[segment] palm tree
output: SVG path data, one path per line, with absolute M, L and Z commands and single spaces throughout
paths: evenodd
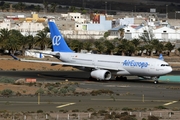
M 70 45 L 72 49 L 73 50 L 77 52 L 80 52 L 83 47 L 83 43 L 81 41 L 77 40 L 71 40 L 70 43 Z
M 19 32 L 21 31 L 15 30 L 11 30 L 9 31 L 10 33 L 9 40 L 8 38 L 5 42 L 5 48 L 8 50 L 10 50 L 8 51 L 12 53 L 10 54 L 14 54 L 16 50 L 20 50 L 22 37 L 23 37 L 21 33 Z
M 29 36 L 25 36 L 25 38 L 27 41 L 28 45 L 28 49 L 33 49 L 36 43 L 35 37 L 31 36 L 33 35 L 27 35 Z
M 8 39 L 9 40 L 11 32 L 10 34 L 10 31 L 8 29 L 2 28 L 4 29 L 0 29 L 0 45 L 3 50 L 5 47 L 5 43 Z
M 144 54 L 143 54 L 145 49 L 146 49 L 144 45 L 142 45 L 138 47 L 138 49 L 140 52 L 140 56 L 144 56 Z
M 158 54 L 161 53 L 164 49 L 164 45 L 160 42 L 158 41 L 160 40 L 155 39 L 151 41 L 151 43 L 154 47 L 155 53 L 156 54 L 160 55 Z
M 102 54 L 103 52 L 104 54 L 105 46 L 101 43 L 103 43 L 103 40 L 98 40 L 94 42 L 94 49 L 93 50 L 97 51 L 97 52 Z
M 128 50 L 129 41 L 126 39 L 122 39 L 122 42 L 121 40 L 119 47 L 118 45 L 119 51 L 123 52 L 122 53 L 122 56 L 124 56 Z
M 180 47 L 177 49 L 179 53 L 179 57 L 180 55 Z
M 41 50 L 45 50 L 46 48 L 50 46 L 51 42 L 50 38 L 47 37 L 47 32 L 43 30 L 39 31 L 38 32 L 36 35 L 36 45 L 40 47 Z
M 114 45 L 108 40 L 105 40 L 103 43 L 103 44 L 105 47 L 105 53 L 108 54 L 113 54 Z
M 20 2 L 17 4 L 19 11 L 20 9 L 22 13 L 26 7 L 26 5 L 24 3 Z
M 43 0 L 43 2 L 45 13 L 48 12 L 48 7 L 49 3 L 47 1 Z
M 84 41 L 83 42 L 83 49 L 87 50 L 89 52 L 92 48 L 92 43 L 93 45 L 92 41 L 88 40 Z
M 139 46 L 141 42 L 140 41 L 139 39 L 133 39 L 131 42 L 133 45 L 135 49 L 134 53 L 135 53 L 136 56 L 137 54 L 138 46 Z
M 105 32 L 104 35 L 105 40 L 110 34 L 110 32 Z
M 58 5 L 57 3 L 51 3 L 51 9 L 50 7 L 51 11 L 52 12 L 54 13 Z
M 113 53 L 118 54 L 119 50 L 118 45 L 119 47 L 120 43 L 118 39 L 116 38 L 117 39 L 113 39 L 111 42 L 114 47 L 113 52 L 112 50 L 113 54 L 115 54 Z
M 42 6 L 39 5 L 35 6 L 35 10 L 36 12 L 40 12 L 41 8 L 41 7 Z
M 171 42 L 167 42 L 165 45 L 165 47 L 168 51 L 168 56 L 172 55 L 171 54 L 171 51 L 174 49 L 175 45 L 172 45 Z

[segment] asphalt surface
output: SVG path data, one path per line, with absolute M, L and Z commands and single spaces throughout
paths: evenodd
M 141 108 L 139 109 L 148 108 L 152 108 L 160 106 L 164 106 L 171 109 L 180 108 L 180 83 L 170 82 L 163 82 L 163 81 L 158 84 L 153 84 L 153 81 L 145 80 L 138 80 L 137 77 L 127 77 L 130 79 L 126 81 L 117 81 L 113 80 L 107 81 L 88 81 L 89 76 L 89 72 L 65 71 L 29 71 L 31 72 L 25 71 L 1 71 L 0 76 L 6 76 L 18 78 L 35 78 L 39 81 L 46 81 L 51 82 L 63 81 L 67 79 L 70 81 L 75 81 L 79 82 L 79 87 L 89 89 L 107 89 L 112 90 L 115 94 L 111 95 L 107 95 L 91 96 L 92 95 L 84 96 L 40 96 L 40 104 L 38 104 L 38 96 L 25 96 L 15 97 L 17 96 L 9 97 L 0 97 L 0 102 L 1 110 L 16 111 L 35 111 L 39 110 L 50 111 L 57 111 L 61 109 L 66 110 L 76 110 L 74 109 L 83 110 L 87 110 L 88 108 L 101 109 L 107 109 L 120 110 L 125 107 L 132 108 Z M 169 74 L 172 75 L 177 75 L 180 73 L 179 71 L 175 71 Z

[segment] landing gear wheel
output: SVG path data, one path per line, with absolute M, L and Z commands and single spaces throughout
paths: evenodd
M 159 83 L 156 79 L 154 82 L 154 84 L 158 84 Z

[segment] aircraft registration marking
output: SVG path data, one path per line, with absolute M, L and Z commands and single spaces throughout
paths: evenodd
M 62 106 L 58 106 L 55 108 L 60 108 L 68 106 L 75 104 L 76 103 L 67 103 L 69 104 L 60 105 Z
M 169 102 L 163 105 L 167 106 L 175 103 L 179 101 L 171 101 L 173 102 Z

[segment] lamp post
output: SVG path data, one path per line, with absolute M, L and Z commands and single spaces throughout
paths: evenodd
M 107 1 L 105 1 L 105 14 L 107 14 Z
M 168 19 L 168 5 L 166 5 L 166 19 Z

